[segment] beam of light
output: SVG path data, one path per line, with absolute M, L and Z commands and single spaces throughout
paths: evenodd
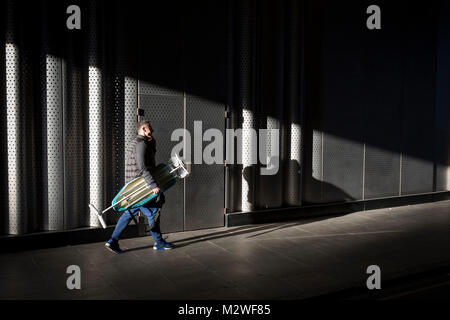
M 450 162 L 447 167 L 447 178 L 446 191 L 450 191 Z M 449 157 L 449 162 L 450 160 L 450 155 Z
M 124 106 L 125 104 L 124 113 L 124 125 L 125 145 L 128 145 L 136 136 L 135 123 L 136 125 L 136 110 L 138 106 L 138 95 L 137 88 L 138 84 L 136 79 L 128 77 L 125 77 L 124 82 L 124 88 L 125 92 L 124 97 Z M 125 164 L 125 151 L 123 160 Z
M 322 181 L 323 179 L 323 132 L 317 130 L 313 130 L 313 140 L 312 163 L 312 177 L 318 181 Z
M 20 108 L 20 81 L 19 58 L 19 51 L 16 45 L 12 43 L 6 43 L 5 51 L 6 55 L 6 89 L 7 127 L 7 142 L 8 164 L 8 198 L 9 218 L 6 232 L 12 234 L 18 234 L 23 232 L 26 224 L 26 220 L 22 214 L 20 198 L 21 193 L 20 186 L 20 165 L 21 161 L 19 132 L 20 124 L 19 112 Z
M 173 88 L 154 83 L 152 83 L 145 81 L 139 80 L 139 94 L 146 95 L 154 95 L 175 96 L 183 96 L 184 92 Z
M 257 147 L 256 144 L 256 140 L 254 128 L 254 115 L 252 111 L 244 108 L 243 111 L 242 136 L 242 150 L 237 152 L 242 152 L 242 165 L 243 175 L 241 181 L 241 193 L 242 199 L 241 207 L 242 212 L 251 211 L 254 209 L 254 205 L 252 197 L 253 189 L 253 185 L 251 175 L 251 166 L 256 163 L 255 155 L 257 156 L 255 151 Z
M 300 125 L 295 123 L 291 123 L 290 150 L 290 160 L 295 161 L 295 162 L 299 167 L 301 163 L 301 129 Z
M 47 148 L 46 152 L 47 164 L 47 206 L 44 214 L 44 230 L 60 230 L 64 228 L 64 176 L 63 123 L 63 90 L 62 86 L 63 80 L 63 74 L 62 59 L 51 55 L 46 55 L 46 132 L 47 136 L 45 141 Z
M 90 203 L 99 208 L 103 208 L 103 140 L 102 97 L 102 74 L 100 69 L 94 66 L 89 66 L 89 150 L 89 185 Z M 89 226 L 100 226 L 100 224 L 95 213 L 90 213 L 89 222 Z
M 267 118 L 267 129 L 259 129 L 259 159 L 262 164 L 267 167 L 260 167 L 260 175 L 273 175 L 277 174 L 279 169 L 280 147 L 280 137 L 279 120 L 273 117 L 269 116 Z

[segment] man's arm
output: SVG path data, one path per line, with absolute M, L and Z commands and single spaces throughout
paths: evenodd
M 138 171 L 139 169 L 148 186 L 152 189 L 153 189 L 157 187 L 156 181 L 148 169 L 145 165 L 145 154 L 147 146 L 144 142 L 138 142 L 136 145 L 136 160 Z

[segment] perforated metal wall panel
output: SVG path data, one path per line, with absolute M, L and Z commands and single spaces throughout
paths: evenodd
M 224 220 L 223 216 L 224 204 L 224 168 L 223 164 L 205 164 L 204 159 L 202 164 L 193 164 L 191 167 L 191 174 L 185 181 L 185 230 L 191 230 L 223 226 Z M 194 127 L 194 120 L 202 120 L 202 131 L 204 132 L 211 128 L 218 129 L 223 135 L 224 121 L 223 115 L 225 109 L 225 105 L 221 103 L 194 96 L 186 96 L 186 129 L 190 132 L 193 139 Z M 202 141 L 202 151 L 211 142 Z M 220 144 L 223 149 L 223 143 Z
M 435 119 L 435 152 L 436 174 L 436 191 L 443 191 L 450 190 L 450 170 L 448 170 L 450 163 L 449 159 L 450 147 L 449 131 L 450 123 L 450 111 L 448 106 L 450 106 L 450 93 L 447 88 L 450 81 L 450 60 L 447 58 L 450 54 L 450 24 L 447 22 L 450 21 L 450 3 L 446 1 L 441 1 L 439 11 L 439 22 L 437 26 L 437 34 L 438 38 L 437 45 L 437 54 L 436 61 L 437 65 L 436 74 L 436 96 Z
M 182 23 L 184 14 L 183 9 L 183 2 L 171 1 L 153 1 L 148 3 L 147 10 L 134 10 L 134 14 L 133 18 L 137 20 L 137 24 L 136 30 L 132 30 L 137 34 L 137 41 L 139 46 L 138 63 L 139 93 L 149 95 L 182 95 L 184 90 L 183 86 L 182 67 L 183 42 L 182 33 L 183 32 Z
M 39 228 L 38 221 L 38 215 L 41 211 L 40 204 L 42 180 L 40 178 L 41 160 L 42 156 L 41 151 L 41 113 L 38 105 L 39 101 L 39 87 L 34 85 L 40 81 L 39 76 L 34 74 L 35 69 L 39 69 L 39 53 L 29 40 L 39 36 L 39 30 L 30 30 L 26 35 L 23 31 L 23 20 L 35 24 L 36 18 L 29 12 L 24 13 L 20 11 L 20 3 L 12 2 L 6 2 L 6 8 L 7 19 L 5 40 L 6 44 L 5 51 L 6 79 L 5 83 L 6 99 L 6 129 L 8 157 L 7 161 L 8 169 L 8 211 L 5 223 L 6 233 L 18 234 L 30 231 L 35 231 Z M 35 9 L 35 3 L 29 9 Z M 27 131 L 19 129 L 27 127 Z
M 312 138 L 310 159 L 306 163 L 312 166 L 306 169 L 306 173 L 307 175 L 305 181 L 305 200 L 309 202 L 316 203 L 321 202 L 322 198 L 322 191 L 323 169 L 323 133 L 317 130 L 313 130 L 311 138 Z
M 22 156 L 20 151 L 21 139 L 19 134 L 20 112 L 20 76 L 20 65 L 19 49 L 16 43 L 16 37 L 14 27 L 14 11 L 12 1 L 7 1 L 7 11 L 6 44 L 5 52 L 6 56 L 6 92 L 7 130 L 8 170 L 8 216 L 6 226 L 6 232 L 12 234 L 25 233 L 27 221 L 26 216 L 22 214 L 23 210 L 23 203 L 20 197 L 22 192 L 21 185 L 21 168 Z
M 20 108 L 21 116 L 21 125 L 30 128 L 30 134 L 20 131 L 22 143 L 21 148 L 22 191 L 21 200 L 24 203 L 27 217 L 26 232 L 38 231 L 41 227 L 39 219 L 41 212 L 41 201 L 43 196 L 40 188 L 43 179 L 40 173 L 42 166 L 42 159 L 41 155 L 43 145 L 41 142 L 42 137 L 41 122 L 42 116 L 39 109 L 37 100 L 39 97 L 35 84 L 39 81 L 40 77 L 34 70 L 39 63 L 36 47 L 20 43 L 18 48 L 23 48 L 21 55 L 21 104 Z M 33 32 L 27 36 L 38 37 L 37 32 Z M 30 19 L 26 16 L 22 18 Z
M 125 152 L 125 111 L 124 107 L 125 97 L 124 99 L 125 90 L 124 79 L 118 75 L 118 71 L 114 61 L 107 59 L 108 63 L 105 69 L 109 71 L 104 80 L 104 92 L 103 96 L 104 100 L 105 116 L 103 127 L 106 133 L 104 136 L 105 142 L 103 159 L 104 181 L 104 197 L 108 204 L 122 188 L 124 184 L 125 168 L 124 156 Z M 107 224 L 115 224 L 120 216 L 112 210 L 107 217 Z M 135 129 L 134 125 L 131 129 Z
M 289 149 L 289 157 L 286 170 L 286 187 L 284 197 L 285 195 L 285 203 L 290 206 L 301 206 L 301 193 L 302 161 L 302 139 L 301 128 L 300 124 L 292 123 L 289 130 L 290 130 L 289 135 L 290 140 Z
M 392 152 L 368 146 L 366 150 L 365 191 L 365 199 L 394 196 L 399 196 L 400 162 L 400 156 L 398 152 Z
M 365 78 L 369 75 L 364 72 L 364 61 L 361 57 L 364 51 L 364 40 L 366 36 L 364 28 L 360 28 L 361 22 L 359 18 L 360 6 L 342 6 L 336 2 L 332 2 L 324 11 L 323 29 L 325 29 L 323 39 L 323 52 L 321 68 L 322 72 L 321 91 L 321 129 L 323 133 L 323 143 L 322 202 L 332 202 L 358 200 L 362 199 L 363 179 L 363 116 L 365 100 L 361 91 L 365 90 Z M 341 23 L 342 16 L 345 16 L 345 23 Z M 345 74 L 345 81 L 341 80 Z
M 171 141 L 171 135 L 174 130 L 178 128 L 183 128 L 184 120 L 183 97 L 179 96 L 145 95 L 139 95 L 139 102 L 140 108 L 144 110 L 144 118 L 150 121 L 154 132 L 154 136 L 156 140 L 156 163 L 167 163 L 171 155 L 172 148 L 178 143 Z M 183 230 L 184 202 L 183 204 L 184 194 L 184 183 L 181 181 L 177 181 L 176 185 L 169 189 L 165 194 L 166 201 L 161 212 L 161 230 L 164 232 L 173 232 Z
M 242 175 L 235 181 L 240 184 L 239 189 L 241 193 L 240 196 L 240 201 L 235 208 L 244 212 L 253 210 L 255 206 L 254 181 L 254 170 L 251 150 L 257 147 L 253 145 L 251 137 L 251 131 L 254 127 L 254 106 L 252 100 L 252 84 L 251 79 L 253 70 L 252 53 L 252 42 L 251 38 L 252 30 L 252 8 L 250 0 L 238 1 L 238 11 L 239 15 L 238 26 L 238 68 L 239 72 L 238 79 L 238 94 L 237 111 L 242 119 L 242 150 L 238 151 L 242 153 Z
M 149 95 L 164 95 L 171 96 L 183 94 L 183 92 L 179 90 L 168 88 L 170 87 L 165 87 L 161 85 L 152 84 L 145 81 L 140 81 L 142 82 L 139 82 L 140 87 L 139 88 L 139 92 L 140 94 Z
M 125 118 L 124 125 L 124 134 L 125 146 L 132 141 L 136 135 L 136 123 L 137 117 L 136 113 L 138 105 L 137 84 L 137 79 L 130 78 L 125 76 L 125 99 L 124 120 Z M 123 156 L 125 162 L 125 152 Z
M 124 104 L 124 127 L 122 131 L 124 135 L 123 156 L 123 163 L 125 163 L 126 153 L 126 148 L 136 136 L 137 107 L 138 107 L 138 82 L 136 78 L 125 77 L 124 91 L 125 97 Z M 117 221 L 120 216 L 121 215 L 117 214 L 109 219 L 113 220 L 115 218 Z M 112 214 L 109 216 L 113 216 Z
M 399 110 L 400 102 L 400 97 L 392 92 L 393 96 L 398 96 L 389 100 L 377 101 L 376 98 L 371 97 L 376 104 L 366 111 L 365 128 L 366 147 L 365 160 L 365 186 L 364 195 L 365 199 L 393 196 L 399 196 L 400 178 L 400 129 L 398 125 L 400 118 Z M 392 88 L 398 84 L 386 83 L 383 86 L 383 91 Z M 392 75 L 391 81 L 399 81 L 398 75 Z M 391 72 L 396 70 L 390 68 Z
M 234 103 L 234 97 L 236 90 L 233 85 L 236 72 L 235 67 L 235 62 L 236 58 L 233 53 L 236 47 L 235 40 L 235 33 L 237 29 L 235 16 L 236 14 L 236 3 L 228 1 L 226 10 L 227 14 L 227 33 L 226 37 L 227 41 L 227 91 L 226 110 L 228 115 L 225 120 L 225 129 L 232 129 L 237 127 L 237 107 Z M 231 212 L 236 211 L 237 203 L 241 201 L 237 199 L 240 192 L 237 187 L 239 177 L 237 173 L 240 171 L 236 165 L 232 165 L 228 164 L 225 168 L 225 183 L 224 190 L 225 206 L 226 212 Z M 231 151 L 231 141 L 225 136 L 225 152 Z M 225 156 L 228 162 L 230 162 L 231 156 L 225 153 Z M 235 153 L 236 148 L 233 148 L 233 152 Z
M 103 167 L 103 119 L 102 84 L 102 73 L 99 58 L 99 50 L 97 32 L 97 7 L 96 2 L 89 2 L 88 31 L 89 29 L 88 40 L 88 71 L 89 77 L 88 81 L 89 85 L 89 179 L 89 189 L 90 203 L 97 208 L 102 208 L 104 204 L 103 191 L 104 186 Z M 90 213 L 89 226 L 100 226 L 100 223 L 94 213 Z
M 183 73 L 186 96 L 186 129 L 193 134 L 195 120 L 201 120 L 203 133 L 212 127 L 224 136 L 224 127 L 225 123 L 224 114 L 227 97 L 227 32 L 226 1 L 221 0 L 212 2 L 205 0 L 196 1 L 196 6 L 183 1 Z M 223 226 L 224 198 L 224 178 L 223 153 L 219 164 L 206 165 L 203 158 L 203 164 L 192 164 L 191 174 L 185 181 L 185 230 Z M 209 142 L 203 142 L 203 147 L 209 146 Z M 223 152 L 223 139 L 220 143 Z M 206 25 L 209 32 L 204 32 Z M 205 148 L 201 149 L 206 152 Z
M 449 157 L 446 151 L 441 149 L 437 153 L 436 175 L 436 187 L 435 191 L 450 191 L 450 171 L 448 168 L 449 166 L 444 164 L 444 161 L 448 161 Z M 442 145 L 450 145 L 448 137 L 445 142 L 444 138 L 447 136 L 441 133 L 441 139 L 437 139 L 437 141 L 442 142 Z
M 423 48 L 435 46 L 434 30 L 435 26 L 434 5 L 430 3 L 426 8 L 409 7 L 407 11 L 409 18 L 405 26 L 405 35 L 403 49 L 405 53 L 404 86 L 404 99 L 401 117 L 402 136 L 401 149 L 402 154 L 401 177 L 401 195 L 432 192 L 434 188 L 433 174 L 434 168 L 434 125 L 435 120 L 434 116 L 435 102 L 436 52 L 429 50 L 424 51 Z M 421 18 L 423 25 L 419 26 L 411 21 Z M 411 51 L 417 53 L 411 55 Z
M 403 71 L 403 58 L 402 43 L 398 40 L 404 37 L 398 18 L 403 16 L 400 8 L 392 4 L 388 13 L 385 14 L 384 25 L 380 33 L 370 33 L 366 42 L 364 55 L 366 72 L 365 84 L 368 89 L 364 91 L 364 103 L 365 107 L 364 124 L 365 160 L 365 188 L 364 193 L 365 199 L 394 196 L 399 196 L 400 178 L 401 108 L 403 101 L 403 94 L 399 88 L 402 88 L 404 76 Z
M 0 92 L 0 145 L 7 146 L 8 141 L 7 136 L 7 127 L 6 88 L 5 90 L 6 82 L 6 48 L 5 33 L 7 17 L 6 2 L 4 1 L 0 3 L 0 78 L 0 82 L 2 85 Z M 3 151 L 0 155 L 0 234 L 6 234 L 6 222 L 8 218 L 8 166 L 7 161 L 8 153 Z
M 322 94 L 320 90 L 321 76 L 317 68 L 321 65 L 322 55 L 321 51 L 323 32 L 322 27 L 314 28 L 308 27 L 314 25 L 321 26 L 323 22 L 322 12 L 320 10 L 320 3 L 309 1 L 304 3 L 304 43 L 303 51 L 305 64 L 303 72 L 304 82 L 304 93 L 303 97 L 304 105 L 304 130 L 303 132 L 304 160 L 302 180 L 303 184 L 302 193 L 302 200 L 304 204 L 316 203 L 321 201 L 322 188 L 321 184 L 322 174 L 322 136 L 320 117 L 317 113 L 320 112 L 320 99 Z
M 323 202 L 351 201 L 362 199 L 363 173 L 363 155 L 364 149 L 361 142 L 356 142 L 332 135 L 324 134 L 324 144 L 323 171 L 324 175 L 323 184 Z
M 281 139 L 280 135 L 281 129 L 280 120 L 271 116 L 266 116 L 259 114 L 257 123 L 258 145 L 258 161 L 259 165 L 255 174 L 256 176 L 257 199 L 256 204 L 258 208 L 266 208 L 280 207 L 282 204 L 282 193 L 284 189 L 282 181 L 283 173 L 283 164 L 281 160 Z M 271 167 L 268 160 L 269 157 L 275 157 L 278 153 L 278 160 L 274 159 L 271 161 L 275 161 Z M 271 134 L 270 130 L 278 131 L 278 134 Z M 278 162 L 278 169 L 276 169 L 276 162 Z M 270 189 L 274 190 L 268 193 L 266 192 Z
M 45 169 L 47 176 L 44 180 L 44 188 L 46 192 L 45 206 L 43 212 L 43 226 L 44 230 L 62 230 L 64 226 L 64 187 L 63 128 L 63 92 L 62 88 L 63 82 L 63 78 L 62 59 L 51 55 L 47 55 L 45 60 L 46 72 L 46 88 L 45 115 L 43 125 L 46 131 L 46 139 L 45 143 L 46 149 L 46 163 L 44 163 Z
M 134 37 L 138 31 L 132 18 L 136 20 L 138 16 L 130 17 L 130 10 L 137 10 L 136 6 L 131 3 L 126 3 L 119 1 L 113 1 L 107 4 L 101 2 L 98 14 L 99 26 L 98 31 L 99 53 L 101 60 L 103 103 L 103 136 L 104 142 L 103 163 L 104 205 L 109 206 L 112 200 L 124 185 L 126 145 L 136 136 L 135 124 L 136 120 L 137 98 L 137 78 L 134 67 L 136 65 L 137 45 Z M 107 224 L 115 224 L 122 214 L 111 210 L 106 217 Z
M 65 192 L 64 201 L 65 227 L 70 229 L 89 225 L 89 213 L 86 207 L 86 203 L 89 203 L 89 173 L 88 169 L 89 157 L 88 141 L 89 137 L 89 133 L 87 129 L 89 124 L 88 111 L 88 88 L 85 74 L 83 74 L 79 59 L 76 55 L 70 55 L 66 64 L 66 71 L 64 97 L 64 194 Z
M 36 214 L 40 213 L 40 205 L 37 198 L 42 199 L 41 191 L 38 187 L 40 181 L 37 173 L 40 168 L 41 163 L 38 158 L 39 148 L 42 146 L 40 138 L 37 134 L 38 123 L 33 120 L 37 118 L 38 110 L 35 93 L 34 81 L 38 81 L 39 77 L 33 73 L 35 58 L 34 53 L 30 47 L 19 45 L 20 63 L 20 80 L 21 84 L 20 93 L 20 103 L 19 107 L 20 121 L 19 125 L 30 128 L 30 134 L 27 134 L 18 128 L 20 155 L 18 161 L 20 165 L 20 173 L 18 178 L 21 184 L 19 193 L 21 205 L 23 209 L 26 213 L 20 213 L 26 222 L 23 230 L 18 233 L 30 232 L 38 229 L 39 227 Z
M 287 14 L 287 26 L 286 31 L 287 35 L 286 44 L 287 48 L 286 57 L 286 64 L 290 67 L 286 69 L 287 89 L 286 105 L 288 110 L 287 113 L 287 136 L 288 142 L 286 151 L 288 155 L 287 160 L 284 179 L 286 182 L 284 190 L 284 203 L 289 206 L 299 206 L 301 203 L 302 157 L 303 151 L 301 118 L 303 106 L 300 95 L 303 94 L 301 78 L 300 74 L 304 71 L 302 68 L 302 60 L 303 56 L 300 48 L 303 44 L 304 39 L 301 30 L 302 12 L 301 4 L 297 1 L 290 1 Z
M 284 27 L 285 23 L 283 6 L 284 2 L 258 1 L 257 6 L 258 17 L 257 20 L 257 46 L 258 50 L 257 57 L 258 68 L 257 73 L 257 93 L 258 97 L 257 104 L 257 129 L 277 130 L 279 135 L 271 144 L 267 138 L 265 143 L 258 142 L 258 148 L 260 156 L 264 150 L 271 155 L 278 153 L 278 171 L 273 170 L 271 173 L 266 175 L 258 169 L 256 173 L 256 185 L 257 199 L 256 204 L 258 208 L 268 208 L 281 207 L 283 200 L 284 183 L 283 182 L 283 165 L 284 155 L 282 152 L 285 130 L 283 130 L 285 107 L 284 103 L 285 79 L 284 74 L 285 66 L 284 61 L 285 55 L 284 48 L 285 32 Z M 263 161 L 259 160 L 263 170 L 267 168 Z M 274 149 L 278 143 L 278 150 Z M 270 188 L 271 192 L 267 192 Z
M 256 140 L 253 136 L 254 132 L 254 111 L 243 108 L 242 111 L 243 118 L 242 127 L 242 150 L 240 151 L 242 155 L 242 162 L 241 193 L 241 211 L 245 212 L 254 210 L 256 204 L 255 197 L 255 173 L 256 153 L 257 147 Z

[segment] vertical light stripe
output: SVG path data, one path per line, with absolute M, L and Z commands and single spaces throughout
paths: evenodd
M 315 130 L 313 130 L 313 144 L 312 165 L 312 174 L 313 178 L 319 181 L 322 181 L 322 141 L 323 143 L 322 136 L 322 132 Z
M 103 116 L 102 85 L 102 74 L 99 68 L 99 49 L 97 33 L 97 1 L 89 1 L 88 38 L 88 63 L 89 67 L 88 72 L 89 77 L 88 86 L 89 125 L 89 191 L 90 197 L 89 202 L 99 209 L 103 208 L 104 203 L 103 194 L 104 187 L 103 174 Z M 101 225 L 94 213 L 90 212 L 89 220 L 88 222 L 90 226 L 95 226 L 100 227 Z
M 63 147 L 63 125 L 62 86 L 62 63 L 61 59 L 47 54 L 46 59 L 46 129 L 47 139 L 46 143 L 47 147 L 47 202 L 48 200 L 47 212 L 44 212 L 44 229 L 49 230 L 61 230 L 64 226 L 64 178 Z
M 124 119 L 125 117 L 124 125 L 125 147 L 135 138 L 136 134 L 135 125 L 136 127 L 136 114 L 138 106 L 137 84 L 137 80 L 129 77 L 125 77 L 125 83 L 124 87 L 125 91 L 125 98 Z M 125 163 L 125 152 L 123 152 L 124 160 Z
M 316 180 L 315 185 L 320 185 L 319 195 L 320 195 L 318 200 L 315 194 L 314 197 L 314 201 L 322 201 L 322 189 L 323 182 L 322 184 L 323 178 L 323 132 L 317 130 L 313 130 L 313 139 L 312 162 L 312 178 Z M 316 190 L 313 191 L 316 192 Z
M 97 67 L 89 66 L 89 164 L 90 190 L 90 203 L 99 208 L 103 208 L 103 168 L 102 164 L 103 160 L 102 135 L 103 130 L 102 115 L 102 92 L 101 88 L 102 78 L 101 72 Z M 100 223 L 94 213 L 90 213 L 89 226 L 100 226 Z
M 242 178 L 242 184 L 241 188 L 242 196 L 242 212 L 252 211 L 254 208 L 254 204 L 251 200 L 251 195 L 253 186 L 251 182 L 252 181 L 248 181 L 250 175 L 244 174 L 245 170 L 251 170 L 252 165 L 256 162 L 254 158 L 256 155 L 256 142 L 254 138 L 254 116 L 252 111 L 243 108 L 242 141 L 242 171 L 243 169 Z
M 446 191 L 450 191 L 450 164 L 448 164 L 447 169 L 447 178 Z M 450 160 L 450 155 L 449 158 Z
M 21 161 L 19 139 L 19 124 L 20 96 L 20 81 L 19 58 L 19 51 L 15 44 L 11 43 L 7 43 L 5 48 L 6 56 L 6 92 L 7 124 L 8 179 L 8 203 L 9 213 L 8 226 L 6 232 L 13 234 L 19 234 L 24 232 L 26 224 L 26 216 L 22 214 L 20 198 L 21 193 L 20 186 L 20 165 Z
M 292 123 L 291 126 L 291 130 L 290 145 L 291 145 L 290 152 L 290 160 L 291 160 L 295 161 L 300 167 L 301 158 L 301 154 L 300 150 L 301 144 L 300 146 L 301 138 L 301 129 L 299 124 Z

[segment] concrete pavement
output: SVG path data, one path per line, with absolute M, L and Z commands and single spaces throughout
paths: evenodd
M 178 247 L 174 250 L 162 252 L 153 250 L 151 237 L 145 237 L 121 240 L 120 244 L 125 253 L 116 255 L 103 248 L 105 242 L 5 254 L 0 255 L 0 299 L 249 299 L 301 299 L 355 287 L 364 287 L 368 276 L 366 270 L 369 265 L 378 265 L 381 269 L 381 281 L 419 272 L 450 263 L 450 201 L 439 202 L 353 213 L 340 216 L 326 217 L 295 221 L 184 232 L 165 235 L 168 241 L 174 242 Z M 69 275 L 65 272 L 69 265 L 78 265 L 81 270 L 81 290 L 69 290 L 65 284 Z

